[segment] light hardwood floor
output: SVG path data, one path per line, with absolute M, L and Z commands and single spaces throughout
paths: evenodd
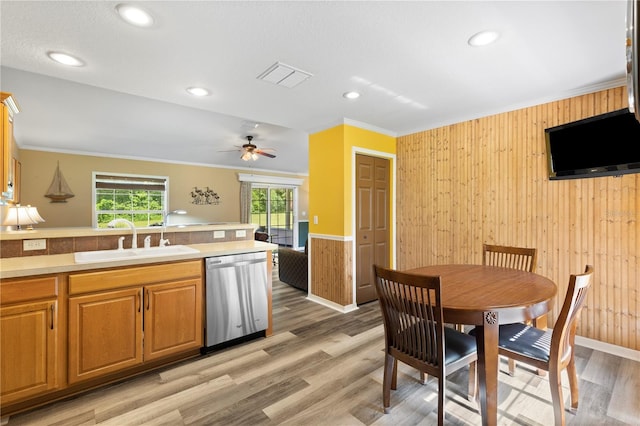
M 422 386 L 415 371 L 401 364 L 399 368 L 398 390 L 392 391 L 391 412 L 385 415 L 382 409 L 383 328 L 377 302 L 364 305 L 354 312 L 343 314 L 306 300 L 306 294 L 276 280 L 273 287 L 274 310 L 274 336 L 248 342 L 64 401 L 10 417 L 8 425 L 174 425 L 431 425 L 437 422 L 437 384 L 433 378 Z M 567 412 L 567 425 L 639 425 L 640 363 L 582 347 L 577 347 L 577 366 L 580 379 L 580 406 L 576 416 Z M 502 425 L 553 425 L 553 416 L 547 379 L 533 374 L 525 367 L 519 365 L 514 378 L 505 374 L 507 362 L 501 362 L 498 421 Z M 446 423 L 457 425 L 476 425 L 481 423 L 476 405 L 466 399 L 467 369 L 449 375 L 447 382 Z M 567 376 L 563 379 L 565 400 L 569 397 Z

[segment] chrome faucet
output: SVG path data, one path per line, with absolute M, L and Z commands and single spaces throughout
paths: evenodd
M 168 224 L 168 220 L 169 216 L 174 214 L 183 215 L 187 213 L 186 210 L 180 209 L 176 210 L 174 210 L 170 212 L 167 212 L 164 214 L 161 233 L 159 243 L 159 247 L 164 247 L 170 244 L 170 243 L 169 239 L 164 239 L 164 233 L 166 230 Z
M 130 221 L 126 219 L 121 218 L 117 218 L 109 222 L 107 225 L 109 228 L 113 228 L 119 223 L 123 223 L 129 226 L 129 227 L 132 231 L 132 243 L 131 248 L 136 250 L 137 246 L 137 231 L 135 225 Z

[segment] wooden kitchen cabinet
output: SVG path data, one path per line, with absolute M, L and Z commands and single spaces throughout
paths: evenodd
M 0 125 L 1 129 L 0 134 L 1 139 L 0 154 L 0 198 L 6 202 L 19 202 L 19 189 L 17 186 L 16 163 L 17 165 L 17 147 L 14 139 L 13 130 L 13 118 L 19 111 L 16 103 L 11 93 L 0 92 Z
M 203 345 L 202 292 L 202 279 L 193 279 L 164 284 L 150 285 L 145 288 L 145 302 L 144 329 L 145 333 L 144 360 L 148 361 L 193 348 L 198 348 Z
M 142 338 L 143 334 L 141 308 L 142 289 L 137 288 L 102 292 L 95 294 L 73 297 L 69 297 L 69 347 L 68 376 L 70 384 L 100 376 L 142 363 Z
M 46 278 L 6 280 L 0 284 L 0 390 L 0 398 L 2 406 L 50 392 L 61 385 L 59 364 L 60 354 L 60 330 L 64 327 L 59 310 L 59 288 L 58 277 L 44 277 Z
M 69 383 L 71 384 L 102 376 L 169 356 L 200 348 L 203 342 L 202 261 L 193 261 L 69 275 Z

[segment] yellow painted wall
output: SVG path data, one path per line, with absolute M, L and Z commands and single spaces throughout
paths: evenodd
M 218 168 L 201 166 L 92 156 L 28 150 L 20 150 L 20 160 L 22 164 L 21 203 L 35 205 L 46 222 L 38 224 L 38 228 L 69 227 L 87 227 L 92 225 L 92 171 L 165 176 L 169 176 L 169 209 L 187 209 L 189 221 L 218 222 L 239 222 L 240 216 L 239 188 L 238 173 L 246 173 L 246 170 Z M 75 195 L 65 203 L 52 203 L 44 196 L 52 180 L 57 161 L 65 178 Z M 191 192 L 194 187 L 203 188 L 207 186 L 219 194 L 220 205 L 200 205 L 192 204 Z M 298 192 L 300 209 L 306 209 L 308 205 L 308 193 L 305 182 L 303 190 Z M 260 173 L 266 175 L 291 177 L 292 174 Z M 295 176 L 307 180 L 306 176 Z
M 310 135 L 309 140 L 309 233 L 339 236 L 345 235 L 345 175 L 346 171 L 344 149 L 344 135 L 343 126 L 338 126 Z M 318 224 L 314 224 L 314 216 L 318 217 Z
M 353 149 L 361 149 L 367 152 L 376 151 L 395 155 L 396 149 L 396 141 L 394 137 L 346 124 L 342 124 L 337 126 L 311 135 L 309 139 L 309 228 L 311 233 L 338 236 L 353 236 L 352 224 L 354 213 L 352 209 L 353 185 Z M 314 216 L 318 216 L 318 225 L 313 224 Z M 391 203 L 394 197 L 390 197 L 389 211 L 391 211 Z M 391 171 L 396 166 L 392 160 Z

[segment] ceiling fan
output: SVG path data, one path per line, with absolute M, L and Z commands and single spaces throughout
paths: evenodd
M 243 153 L 240 158 L 245 161 L 251 160 L 255 161 L 259 158 L 258 155 L 261 155 L 270 158 L 275 158 L 275 155 L 265 151 L 274 151 L 274 149 L 268 148 L 259 148 L 254 144 L 252 142 L 254 136 L 250 136 L 246 136 L 247 142 L 241 146 L 239 150 Z

